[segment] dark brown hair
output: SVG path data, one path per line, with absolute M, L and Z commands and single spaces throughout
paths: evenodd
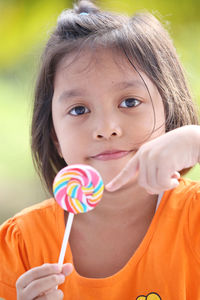
M 60 156 L 55 145 L 55 135 L 52 120 L 51 104 L 54 91 L 54 77 L 58 63 L 66 56 L 76 52 L 80 54 L 81 50 L 87 48 L 93 49 L 97 47 L 111 48 L 121 52 L 128 60 L 137 71 L 142 70 L 151 80 L 157 88 L 162 98 L 165 110 L 166 126 L 166 132 L 181 126 L 189 124 L 198 124 L 198 119 L 185 78 L 184 73 L 172 42 L 166 30 L 154 16 L 148 13 L 138 13 L 131 17 L 126 16 L 103 11 L 99 9 L 90 1 L 79 1 L 72 9 L 64 10 L 59 17 L 57 24 L 48 41 L 44 50 L 41 60 L 41 65 L 36 85 L 31 135 L 32 139 L 32 152 L 35 165 L 38 172 L 45 183 L 50 193 L 52 193 L 52 182 L 57 172 L 67 164 Z

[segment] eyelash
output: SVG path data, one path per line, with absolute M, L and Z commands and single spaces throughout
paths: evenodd
M 141 101 L 137 99 L 133 98 L 128 98 L 124 100 L 120 103 L 119 108 L 120 107 L 125 108 L 131 108 L 139 106 L 141 103 Z M 76 106 L 69 111 L 69 114 L 73 116 L 78 116 L 83 115 L 90 112 L 90 110 L 86 107 L 83 105 L 79 105 L 77 106 Z M 137 103 L 136 105 L 130 106 L 120 106 L 123 102 L 127 101 L 128 100 L 134 100 L 134 104 Z M 77 114 L 71 113 L 77 109 L 79 108 L 80 110 L 80 108 L 84 108 L 84 111 L 83 113 Z M 85 110 L 86 110 L 88 111 L 85 112 Z
M 79 116 L 90 112 L 88 108 L 82 105 L 77 105 L 79 106 L 76 106 L 69 111 L 69 114 L 73 116 Z M 84 108 L 84 110 L 88 110 L 89 111 L 79 114 L 73 114 L 72 112 L 76 110 L 78 108 Z
M 120 106 L 124 108 L 129 108 L 136 107 L 141 104 L 141 101 L 137 99 L 133 98 L 128 98 L 124 100 L 121 102 L 121 104 L 126 101 L 129 100 L 134 100 L 134 105 L 137 101 L 137 104 L 132 106 L 128 106 L 124 107 L 126 106 Z

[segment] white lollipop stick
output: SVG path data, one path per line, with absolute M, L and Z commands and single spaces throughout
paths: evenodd
M 74 216 L 74 214 L 70 212 L 69 213 L 68 218 L 66 226 L 64 235 L 61 249 L 58 263 L 61 267 L 63 264 L 64 259 L 67 245 L 70 233 L 73 220 Z

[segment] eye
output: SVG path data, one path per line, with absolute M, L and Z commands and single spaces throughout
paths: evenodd
M 77 116 L 85 114 L 89 112 L 89 109 L 87 107 L 83 106 L 77 106 L 73 108 L 69 111 L 69 113 L 70 115 Z
M 135 107 L 141 104 L 141 101 L 134 98 L 129 98 L 124 100 L 123 100 L 120 105 L 120 107 L 127 108 Z

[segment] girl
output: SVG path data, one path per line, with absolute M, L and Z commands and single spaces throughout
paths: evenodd
M 200 129 L 195 111 L 177 55 L 168 34 L 156 18 L 149 14 L 138 14 L 131 18 L 102 11 L 87 1 L 80 1 L 73 9 L 64 11 L 58 19 L 57 27 L 51 35 L 43 54 L 36 89 L 32 125 L 32 150 L 36 166 L 51 194 L 53 180 L 59 169 L 69 164 L 79 163 L 93 166 L 101 173 L 106 187 L 102 200 L 96 209 L 86 214 L 77 215 L 74 221 L 63 267 L 58 267 L 57 262 L 64 232 L 67 215 L 55 202 L 53 198 L 25 210 L 3 224 L 0 230 L 1 247 L 0 296 L 10 299 L 26 300 L 39 299 L 63 299 L 155 300 L 200 299 L 200 265 L 200 183 L 180 178 L 188 169 L 200 161 Z

